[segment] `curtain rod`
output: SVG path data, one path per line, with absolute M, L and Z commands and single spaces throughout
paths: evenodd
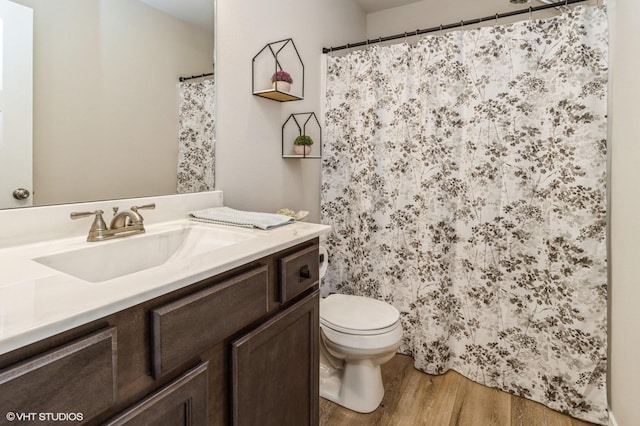
M 363 46 L 371 44 L 380 43 L 392 40 L 434 32 L 476 24 L 483 22 L 495 20 L 527 13 L 532 13 L 541 10 L 563 6 L 567 6 L 573 4 L 588 1 L 590 0 L 562 0 L 557 2 L 504 13 L 497 13 L 493 16 L 488 16 L 480 18 L 465 20 L 455 23 L 419 30 L 379 38 L 355 43 L 350 43 L 341 46 L 326 48 L 325 46 L 322 50 L 323 54 L 346 49 Z
M 182 82 L 186 81 L 187 80 L 195 79 L 214 75 L 213 71 L 212 73 L 207 73 L 199 75 L 193 75 L 189 77 L 179 77 L 179 81 Z

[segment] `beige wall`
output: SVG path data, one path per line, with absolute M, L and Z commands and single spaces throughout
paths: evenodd
M 313 112 L 321 119 L 324 94 L 320 92 L 323 76 L 321 68 L 322 47 L 365 37 L 365 14 L 353 2 L 344 0 L 276 0 L 251 2 L 234 0 L 217 0 L 217 78 L 218 122 L 216 136 L 216 188 L 224 190 L 225 204 L 234 208 L 265 211 L 276 211 L 281 208 L 311 211 L 310 221 L 319 222 L 320 174 L 320 160 L 281 159 L 281 126 L 290 113 Z M 302 58 L 305 69 L 305 100 L 280 103 L 252 95 L 252 58 L 268 43 L 292 37 Z
M 461 1 L 441 0 L 425 0 L 399 7 L 368 14 L 367 19 L 367 37 L 373 39 L 390 35 L 408 33 L 417 29 L 431 28 L 454 23 L 463 20 L 469 20 L 517 10 L 527 9 L 529 5 L 511 4 L 506 0 Z M 513 17 L 500 19 L 498 23 L 503 24 L 529 18 L 527 14 Z M 536 12 L 531 16 L 534 18 L 541 18 L 553 15 L 556 10 L 551 9 Z M 415 41 L 415 36 L 408 35 L 408 41 Z M 495 21 L 487 21 L 481 25 L 492 25 Z M 542 4 L 533 2 L 531 6 L 539 6 Z M 595 4 L 595 0 L 589 2 Z
M 213 35 L 196 29 L 137 1 L 127 0 L 17 0 L 34 9 L 34 200 L 36 204 L 43 204 L 175 193 L 177 157 L 177 106 L 176 85 L 178 76 L 212 71 Z
M 637 77 L 640 67 L 640 3 L 636 0 L 615 0 L 615 24 L 611 31 L 614 42 L 612 62 L 611 123 L 611 241 L 611 332 L 610 336 L 611 354 L 609 377 L 610 381 L 610 407 L 618 426 L 633 426 L 639 424 L 638 404 L 640 400 L 640 283 L 638 267 L 640 263 L 640 135 L 638 124 L 640 109 L 640 84 Z

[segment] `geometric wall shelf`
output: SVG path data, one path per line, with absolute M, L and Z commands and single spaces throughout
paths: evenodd
M 297 158 L 320 159 L 322 155 L 322 130 L 319 122 L 314 112 L 307 112 L 291 114 L 287 119 L 282 126 L 282 158 Z
M 304 98 L 304 66 L 293 40 L 290 38 L 265 45 L 252 60 L 252 91 L 254 95 L 282 102 L 300 100 Z

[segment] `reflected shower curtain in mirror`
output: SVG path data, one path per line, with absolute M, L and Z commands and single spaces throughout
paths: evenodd
M 604 7 L 577 7 L 553 18 L 423 37 L 416 45 L 375 46 L 340 57 L 327 57 L 326 138 L 323 150 L 321 205 L 322 222 L 334 227 L 326 242 L 331 256 L 322 291 L 369 296 L 389 302 L 399 309 L 405 334 L 400 351 L 413 357 L 417 369 L 438 375 L 452 368 L 474 381 L 531 399 L 573 416 L 602 424 L 606 424 L 607 284 L 605 235 L 606 177 L 607 18 Z
M 198 81 L 189 81 L 178 83 L 179 107 L 178 167 L 177 172 L 177 193 L 187 193 L 214 190 L 214 167 L 215 161 L 214 154 L 215 118 L 215 85 L 213 79 Z

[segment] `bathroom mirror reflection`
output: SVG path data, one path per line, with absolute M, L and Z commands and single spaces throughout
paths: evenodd
M 33 33 L 32 52 L 20 52 L 16 57 L 27 57 L 32 53 L 32 148 L 21 145 L 22 149 L 32 155 L 33 183 L 9 182 L 9 188 L 3 187 L 5 180 L 0 173 L 0 208 L 4 208 L 171 194 L 176 193 L 178 154 L 179 77 L 213 73 L 215 0 L 0 0 L 0 14 L 18 8 L 32 11 Z M 1 16 L 4 26 L 2 72 L 4 84 L 0 86 L 3 119 L 0 126 L 7 127 L 12 106 L 5 98 L 10 82 L 8 75 L 28 76 L 30 70 L 11 71 L 14 62 L 7 56 L 15 40 L 9 33 L 11 16 Z M 24 201 L 7 196 L 18 187 L 28 188 L 32 195 Z M 19 92 L 28 95 L 12 101 L 17 105 L 30 101 L 28 89 Z M 3 128 L 1 141 L 6 145 L 9 133 Z M 27 168 L 12 161 L 16 170 Z M 9 160 L 0 158 L 0 166 Z

